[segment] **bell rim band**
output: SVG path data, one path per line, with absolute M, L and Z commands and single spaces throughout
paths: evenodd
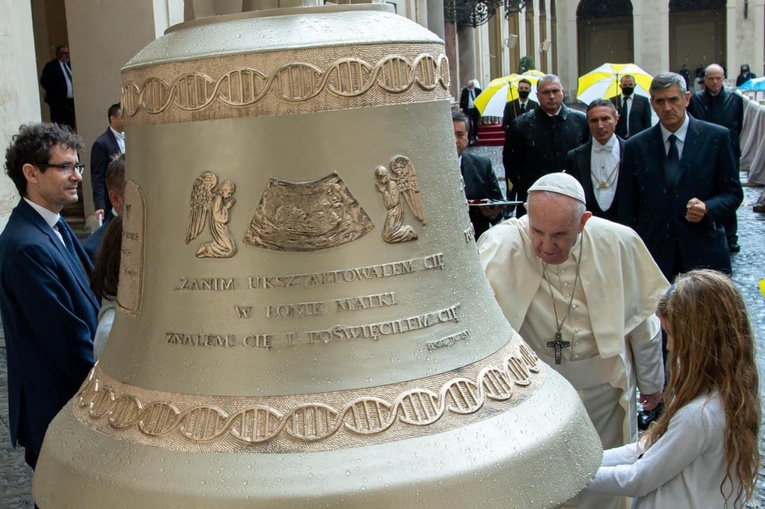
M 482 360 L 455 370 L 419 379 L 377 387 L 297 395 L 253 397 L 228 396 L 218 397 L 171 393 L 140 388 L 114 380 L 96 364 L 73 401 L 73 412 L 79 421 L 98 432 L 116 439 L 178 451 L 199 452 L 289 453 L 323 451 L 405 439 L 443 431 L 491 417 L 495 412 L 481 410 L 491 407 L 499 411 L 507 411 L 529 398 L 544 383 L 545 375 L 537 356 L 516 334 L 500 350 Z

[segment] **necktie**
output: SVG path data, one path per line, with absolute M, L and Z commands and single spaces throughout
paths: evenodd
M 610 153 L 611 152 L 613 148 L 613 144 L 601 145 L 593 143 L 593 147 L 594 152 L 606 152 Z
M 64 67 L 66 74 L 69 80 L 71 81 L 72 77 L 71 71 L 68 64 L 64 63 L 63 67 Z
M 525 104 L 521 103 L 520 106 L 520 113 L 523 114 L 525 113 L 526 109 Z
M 624 120 L 625 132 L 625 136 L 629 138 L 629 130 L 628 107 L 628 98 L 624 96 L 621 109 L 620 114 Z
M 667 180 L 673 187 L 677 182 L 680 175 L 680 167 L 679 152 L 676 143 L 677 138 L 673 133 L 668 137 L 669 145 L 669 150 L 667 154 L 667 169 L 668 173 Z
M 77 252 L 74 246 L 74 239 L 70 230 L 62 218 L 60 218 L 56 224 L 56 229 L 61 235 L 64 241 L 67 251 L 75 264 L 80 270 L 82 275 L 84 276 L 84 270 L 77 254 Z

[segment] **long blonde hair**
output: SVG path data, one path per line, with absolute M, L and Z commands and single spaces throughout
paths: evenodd
M 668 381 L 665 396 L 666 411 L 645 433 L 642 440 L 645 448 L 650 447 L 666 432 L 670 421 L 679 409 L 700 395 L 717 391 L 723 401 L 726 423 L 724 437 L 727 461 L 727 471 L 719 490 L 727 502 L 734 491 L 731 472 L 741 481 L 735 492 L 734 506 L 744 502 L 752 496 L 759 468 L 760 458 L 758 437 L 761 411 L 753 333 L 743 298 L 730 279 L 721 273 L 710 270 L 695 270 L 678 276 L 669 292 L 660 300 L 657 312 L 673 341 L 673 347 L 667 363 Z M 724 486 L 731 481 L 731 491 L 725 494 Z

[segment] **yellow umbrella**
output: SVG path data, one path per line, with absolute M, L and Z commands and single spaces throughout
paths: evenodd
M 520 75 L 528 78 L 529 77 L 542 78 L 546 74 L 536 69 L 530 69 Z
M 635 94 L 650 98 L 649 89 L 653 77 L 635 64 L 618 64 L 606 63 L 582 76 L 578 80 L 578 100 L 587 104 L 598 98 L 609 99 L 616 96 L 620 93 L 620 79 L 625 75 L 632 75 L 636 81 Z
M 534 76 L 513 74 L 493 80 L 485 90 L 475 99 L 474 104 L 483 116 L 503 117 L 504 107 L 507 102 L 518 98 L 517 89 L 517 84 L 520 80 L 525 79 L 532 83 L 532 87 L 530 98 L 536 101 L 536 93 L 535 86 L 539 78 Z

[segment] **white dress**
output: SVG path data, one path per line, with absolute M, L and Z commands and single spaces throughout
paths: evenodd
M 105 297 L 102 300 L 98 316 L 98 324 L 94 339 L 94 353 L 95 361 L 99 359 L 109 338 L 115 315 L 115 311 L 116 301 Z
M 744 507 L 744 500 L 733 506 L 734 495 L 730 496 L 726 507 L 720 488 L 726 473 L 726 449 L 723 441 L 726 421 L 723 404 L 717 392 L 710 395 L 699 396 L 680 409 L 671 420 L 665 434 L 651 447 L 644 454 L 638 442 L 605 451 L 602 464 L 595 477 L 585 490 L 634 497 L 632 509 L 694 509 L 703 508 Z M 738 478 L 732 473 L 734 484 L 727 482 L 724 488 L 726 494 L 734 493 L 738 486 Z

